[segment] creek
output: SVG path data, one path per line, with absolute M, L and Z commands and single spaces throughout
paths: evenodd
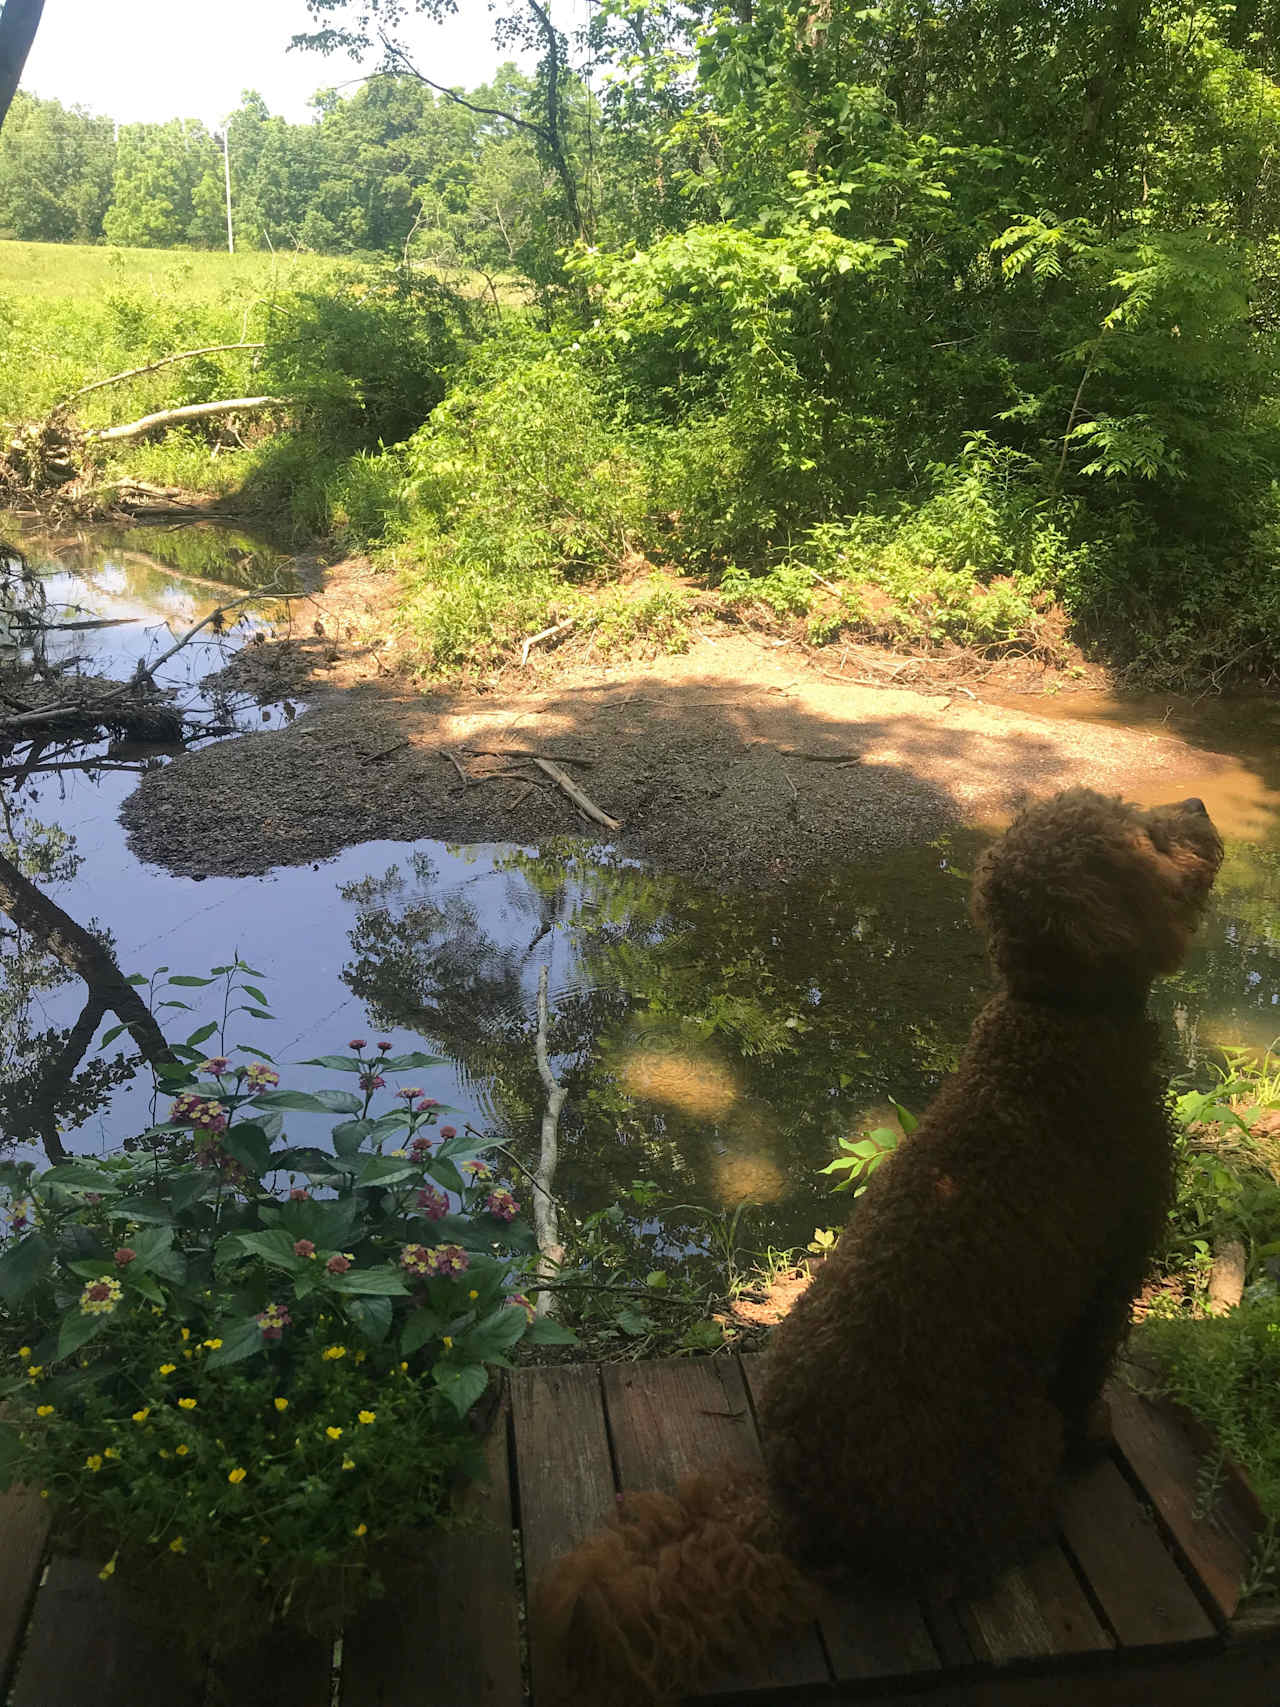
M 326 861 L 239 879 L 178 877 L 133 857 L 116 816 L 143 768 L 168 763 L 176 750 L 108 744 L 14 748 L 3 764 L 7 854 L 81 924 L 106 933 L 126 974 L 201 975 L 238 957 L 254 969 L 274 1019 L 234 1014 L 221 1042 L 271 1055 L 291 1089 L 333 1085 L 334 1074 L 295 1064 L 365 1038 L 438 1053 L 439 1065 L 410 1075 L 425 1091 L 532 1158 L 542 1095 L 533 1053 L 538 968 L 550 970 L 553 1062 L 570 1091 L 561 1124 L 560 1190 L 579 1209 L 609 1204 L 635 1180 L 651 1180 L 680 1208 L 666 1217 L 670 1231 L 693 1237 L 702 1215 L 753 1205 L 740 1237 L 751 1248 L 800 1242 L 844 1215 L 816 1171 L 832 1157 L 836 1138 L 892 1117 L 891 1099 L 918 1110 L 954 1060 L 988 985 L 983 955 L 966 915 L 968 876 L 989 832 L 958 828 L 930 845 L 769 892 L 697 889 L 597 847 L 542 852 L 516 846 L 368 841 Z M 1216 698 L 1197 706 L 1074 695 L 1037 705 L 1037 713 L 1167 729 L 1236 761 L 1201 790 L 1229 845 L 1210 915 L 1184 972 L 1160 986 L 1155 1003 L 1184 1071 L 1204 1079 L 1222 1045 L 1264 1053 L 1280 1035 L 1280 756 L 1273 707 Z M 20 540 L 54 607 L 117 624 L 57 637 L 86 673 L 120 679 L 238 589 L 277 584 L 287 566 L 258 540 L 205 524 Z M 0 943 L 0 1131 L 9 1146 L 31 1146 L 51 1120 L 69 1151 L 100 1152 L 151 1121 L 151 1075 L 130 1065 L 127 1036 L 69 1062 L 68 1041 L 85 1004 L 84 986 L 29 936 L 8 930 Z M 201 635 L 162 671 L 183 706 L 217 714 L 228 728 L 268 730 L 297 715 L 300 705 L 215 702 L 200 682 L 281 612 L 264 596 L 227 633 Z M 222 1015 L 221 986 L 170 986 L 157 1015 L 172 1039 Z M 295 1142 L 322 1140 L 318 1116 L 289 1117 Z

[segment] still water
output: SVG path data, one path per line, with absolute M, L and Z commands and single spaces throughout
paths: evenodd
M 918 1109 L 953 1061 L 988 985 L 981 950 L 966 918 L 967 881 L 985 835 L 959 830 L 933 845 L 768 893 L 700 890 L 646 871 L 604 849 L 368 842 L 318 866 L 281 868 L 263 877 L 188 879 L 140 863 L 128 850 L 116 815 L 142 768 L 168 762 L 171 752 L 102 745 L 14 749 L 2 763 L 5 850 L 77 921 L 107 934 L 126 973 L 199 974 L 238 955 L 255 969 L 275 1019 L 233 1013 L 223 1041 L 269 1052 L 292 1088 L 317 1088 L 333 1077 L 294 1064 L 362 1037 L 440 1054 L 440 1065 L 410 1075 L 427 1091 L 531 1157 L 542 1099 L 533 1050 L 538 969 L 550 968 L 553 1060 L 570 1093 L 561 1122 L 560 1190 L 580 1209 L 610 1201 L 634 1179 L 655 1180 L 673 1202 L 722 1210 L 751 1203 L 750 1243 L 802 1241 L 838 1215 L 815 1171 L 831 1158 L 836 1137 L 882 1118 L 891 1097 Z M 1222 802 L 1204 796 L 1231 836 L 1212 914 L 1186 970 L 1159 990 L 1158 1010 L 1184 1069 L 1203 1076 L 1221 1044 L 1265 1051 L 1280 1034 L 1280 746 L 1265 724 L 1271 708 L 1221 703 L 1176 711 L 1176 732 L 1238 759 Z M 87 673 L 121 678 L 228 597 L 225 589 L 287 584 L 288 566 L 256 541 L 207 526 L 88 534 L 25 544 L 53 603 L 118 625 L 59 637 Z M 0 1129 L 10 1144 L 31 1144 L 33 1090 L 48 1091 L 68 1149 L 103 1150 L 150 1120 L 151 1086 L 119 1053 L 127 1038 L 71 1061 L 86 990 L 31 938 L 8 931 L 0 942 Z M 184 706 L 208 706 L 197 684 L 280 610 L 264 598 L 227 635 L 201 637 L 161 672 Z M 177 986 L 160 998 L 191 1005 L 159 1011 L 168 1035 L 179 1039 L 223 1010 L 221 990 Z M 229 727 L 269 730 L 301 708 L 231 703 L 218 711 Z M 1060 702 L 1056 714 L 1124 718 L 1115 701 Z M 290 1117 L 296 1142 L 322 1139 L 317 1116 Z M 1128 714 L 1141 727 L 1158 715 L 1145 701 Z M 695 1218 L 679 1210 L 667 1220 L 672 1233 Z

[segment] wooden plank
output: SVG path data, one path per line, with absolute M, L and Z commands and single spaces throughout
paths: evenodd
M 87 1700 L 95 1707 L 203 1707 L 205 1692 L 204 1665 L 185 1661 L 178 1647 L 159 1632 L 143 1628 L 129 1617 L 129 1597 L 118 1581 L 100 1582 L 96 1563 L 55 1556 L 37 1596 L 9 1707 L 84 1707 Z
M 0 1496 L 0 1701 L 12 1671 L 38 1580 L 49 1527 L 47 1502 L 41 1500 L 37 1492 L 15 1490 Z
M 742 1372 L 736 1361 L 725 1357 L 606 1365 L 602 1371 L 607 1414 L 621 1488 L 670 1492 L 687 1476 L 727 1462 L 747 1468 L 761 1467 L 762 1460 Z M 810 1626 L 729 1674 L 720 1674 L 695 1694 L 701 1696 L 824 1683 L 831 1677 L 815 1625 Z
M 1232 1619 L 1239 1605 L 1241 1586 L 1247 1575 L 1259 1526 L 1257 1508 L 1231 1477 L 1226 1478 L 1210 1513 L 1199 1517 L 1196 1486 L 1203 1449 L 1181 1424 L 1172 1407 L 1150 1403 L 1120 1381 L 1109 1386 L 1107 1396 L 1115 1441 L 1224 1621 Z
M 1214 1627 L 1156 1530 L 1153 1522 L 1115 1465 L 1106 1461 L 1090 1468 L 1065 1487 L 1060 1496 L 1060 1519 L 1065 1538 L 1120 1644 L 1127 1647 L 1205 1640 L 1214 1634 Z
M 914 1676 L 939 1669 L 940 1662 L 918 1599 L 905 1594 L 822 1591 L 818 1624 L 834 1676 L 841 1681 Z M 750 1398 L 758 1412 L 764 1375 L 764 1360 L 757 1354 L 740 1358 Z
M 206 1707 L 330 1707 L 332 1696 L 332 1641 L 285 1627 L 264 1635 L 262 1639 L 212 1665 Z M 169 1697 L 173 1707 L 186 1706 L 182 1697 Z
M 468 1489 L 459 1502 L 459 1511 L 476 1526 L 410 1538 L 405 1556 L 422 1561 L 395 1575 L 395 1607 L 413 1607 L 413 1617 L 388 1616 L 388 1602 L 373 1602 L 344 1632 L 341 1707 L 520 1707 L 523 1689 L 520 1650 L 519 1598 L 516 1577 L 509 1470 L 509 1401 L 504 1402 L 490 1427 L 485 1446 L 487 1480 Z
M 530 1600 L 546 1567 L 601 1526 L 614 1504 L 616 1492 L 597 1365 L 566 1365 L 513 1370 L 511 1388 L 520 1525 L 526 1588 Z M 535 1700 L 543 1667 L 538 1631 L 531 1619 L 528 1635 Z
M 597 1365 L 567 1365 L 513 1370 L 511 1388 L 522 1542 L 527 1583 L 531 1590 L 549 1564 L 600 1527 L 613 1507 L 616 1493 Z
M 1115 1644 L 1100 1624 L 1062 1549 L 1055 1544 L 1042 1549 L 1033 1559 L 1004 1573 L 989 1592 L 960 1603 L 958 1610 L 975 1653 L 997 1665 L 1084 1652 L 1108 1652 Z

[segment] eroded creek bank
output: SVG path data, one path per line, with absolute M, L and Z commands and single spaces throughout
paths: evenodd
M 841 1213 L 816 1175 L 840 1134 L 881 1113 L 889 1096 L 918 1107 L 950 1064 L 986 987 L 981 950 L 965 916 L 968 873 L 983 842 L 1022 797 L 1082 781 L 1149 801 L 1201 794 L 1231 842 L 1213 913 L 1186 972 L 1162 988 L 1159 1007 L 1187 1067 L 1203 1072 L 1210 1043 L 1269 1045 L 1280 1029 L 1280 704 L 1117 703 L 1087 695 L 992 704 L 963 690 L 925 695 L 831 680 L 792 652 L 723 631 L 682 657 L 568 668 L 511 690 L 420 693 L 388 672 L 377 629 L 386 587 L 356 565 L 288 616 L 265 610 L 187 665 L 188 693 L 229 695 L 246 733 L 174 755 L 146 754 L 138 776 L 106 765 L 9 782 L 8 805 L 63 907 L 108 929 L 127 972 L 202 972 L 238 951 L 265 975 L 277 1023 L 237 1021 L 285 1064 L 373 1035 L 441 1053 L 428 1090 L 528 1153 L 541 1101 L 531 1039 L 538 967 L 551 968 L 556 1066 L 571 1090 L 562 1126 L 562 1190 L 578 1208 L 609 1203 L 635 1178 L 653 1179 L 673 1200 L 721 1211 L 750 1200 L 749 1244 L 802 1240 Z M 0 1056 L 0 1122 L 21 1138 L 22 1082 L 58 1051 L 85 995 L 5 951 L 3 1000 L 18 1024 Z M 59 1116 L 70 1144 L 94 1148 L 145 1114 L 148 1086 L 121 1066 L 105 1076 L 90 1055 Z M 151 634 L 176 585 L 195 609 L 222 596 L 164 573 L 140 612 L 139 635 Z M 533 756 L 556 762 L 622 829 L 589 826 Z M 123 574 L 118 540 L 107 570 L 74 569 L 86 605 Z M 695 1214 L 668 1218 L 672 1238 L 697 1237 Z M 172 1033 L 208 1017 L 200 991 Z M 289 1084 L 327 1083 L 312 1069 L 289 1068 Z

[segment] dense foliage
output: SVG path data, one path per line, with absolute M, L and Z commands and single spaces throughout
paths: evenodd
M 841 0 L 776 0 L 726 9 L 704 0 L 607 0 L 577 36 L 560 31 L 537 0 L 504 0 L 494 10 L 496 44 L 533 65 L 460 98 L 432 85 L 396 34 L 407 12 L 441 15 L 447 0 L 313 0 L 310 46 L 329 54 L 384 43 L 385 69 L 349 98 L 318 96 L 314 123 L 288 126 L 250 95 L 230 123 L 234 209 L 244 241 L 395 253 L 406 271 L 450 261 L 484 282 L 488 316 L 446 402 L 407 443 L 325 480 L 322 506 L 347 538 L 391 545 L 418 570 L 406 618 L 436 666 L 505 646 L 551 604 L 582 615 L 602 583 L 645 564 L 694 573 L 732 608 L 756 604 L 824 639 L 846 629 L 893 640 L 1063 654 L 1066 624 L 1172 680 L 1271 675 L 1280 631 L 1277 332 L 1280 327 L 1280 107 L 1270 10 L 1182 0 L 1123 0 L 1110 9 L 1002 0 L 924 8 L 903 0 L 870 11 Z M 93 120 L 29 100 L 0 138 L 0 206 L 15 231 L 146 243 L 221 241 L 215 141 L 193 125 L 124 128 L 111 152 Z M 362 439 L 402 440 L 426 416 L 442 388 L 419 390 Z M 54 155 L 70 163 L 40 200 L 5 191 Z M 659 617 L 678 644 L 679 612 L 664 592 Z M 533 301 L 512 309 L 513 280 Z

